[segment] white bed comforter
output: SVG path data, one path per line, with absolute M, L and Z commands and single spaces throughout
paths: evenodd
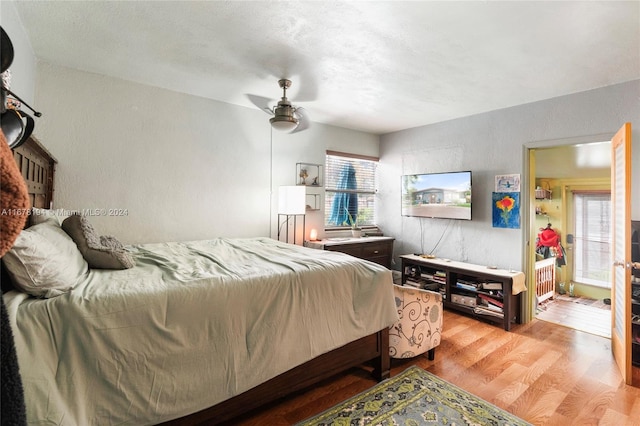
M 23 382 L 29 423 L 41 425 L 130 425 L 152 424 L 186 415 L 228 399 L 312 358 L 391 325 L 397 318 L 393 295 L 391 272 L 384 267 L 339 253 L 311 249 L 285 244 L 266 238 L 253 239 L 221 239 L 183 243 L 149 244 L 129 247 L 136 257 L 137 267 L 122 271 L 93 270 L 71 293 L 41 301 L 17 292 L 8 292 L 4 296 L 12 323 Z

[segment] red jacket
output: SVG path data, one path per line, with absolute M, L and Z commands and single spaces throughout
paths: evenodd
M 560 236 L 551 228 L 547 227 L 547 228 L 542 229 L 538 236 L 536 244 L 536 248 L 545 247 L 551 247 L 555 249 L 555 257 L 562 258 L 562 248 L 560 244 Z

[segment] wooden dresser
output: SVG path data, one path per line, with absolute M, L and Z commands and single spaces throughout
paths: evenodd
M 305 242 L 306 247 L 341 252 L 377 263 L 391 269 L 394 237 L 363 237 L 361 238 L 333 238 L 322 240 Z

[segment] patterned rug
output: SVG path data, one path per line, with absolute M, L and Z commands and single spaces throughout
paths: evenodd
M 416 366 L 412 366 L 400 374 L 384 381 L 364 392 L 349 399 L 314 417 L 299 423 L 298 426 L 347 425 L 351 426 L 358 425 L 437 425 L 531 425 L 523 420 L 459 388 Z
M 592 299 L 580 296 L 574 297 L 569 296 L 565 294 L 566 295 L 557 295 L 555 299 L 558 300 L 567 301 L 597 308 L 611 311 L 611 305 L 604 303 L 604 299 Z

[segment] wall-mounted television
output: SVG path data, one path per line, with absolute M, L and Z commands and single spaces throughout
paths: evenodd
M 471 220 L 471 207 L 472 175 L 471 171 L 435 173 L 406 175 L 402 176 L 402 216 Z

